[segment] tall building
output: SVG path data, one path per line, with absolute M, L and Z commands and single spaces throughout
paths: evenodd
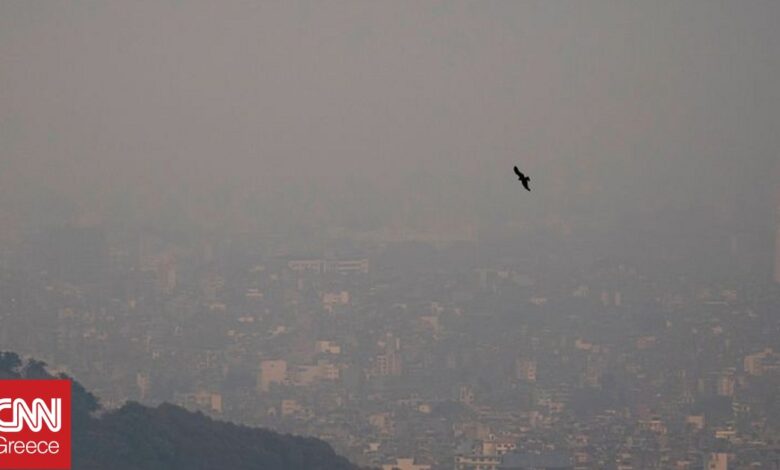
M 522 381 L 527 382 L 536 382 L 537 363 L 536 360 L 525 358 L 517 358 L 515 361 L 515 372 L 516 378 Z
M 705 468 L 708 470 L 728 470 L 728 459 L 729 455 L 725 453 L 709 453 L 707 460 L 707 464 Z
M 375 373 L 379 376 L 402 376 L 403 365 L 401 353 L 400 338 L 396 337 L 391 333 L 387 333 L 385 339 L 378 342 L 378 346 L 384 351 L 375 357 Z

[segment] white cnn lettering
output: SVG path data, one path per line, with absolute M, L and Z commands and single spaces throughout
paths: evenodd
M 51 432 L 58 432 L 61 428 L 61 398 L 53 398 L 49 407 L 42 399 L 33 399 L 31 408 L 23 399 L 0 398 L 0 412 L 8 409 L 12 409 L 11 421 L 5 421 L 0 418 L 0 432 L 9 433 L 20 432 L 25 423 L 30 430 L 34 432 L 39 432 L 45 423 Z

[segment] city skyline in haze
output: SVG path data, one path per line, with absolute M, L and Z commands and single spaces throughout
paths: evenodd
M 0 377 L 22 379 L 64 372 L 79 382 L 73 431 L 74 466 L 134 468 L 269 468 L 293 470 L 311 465 L 413 470 L 495 470 L 516 468 L 730 470 L 775 468 L 780 454 L 780 34 L 778 0 L 467 0 L 69 1 L 0 0 Z

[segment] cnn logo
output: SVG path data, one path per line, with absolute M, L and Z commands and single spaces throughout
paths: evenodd
M 16 433 L 21 431 L 25 422 L 30 431 L 39 432 L 45 424 L 51 432 L 59 432 L 61 428 L 61 406 L 62 399 L 58 398 L 51 399 L 49 407 L 42 399 L 37 398 L 32 401 L 32 406 L 29 407 L 26 401 L 20 398 L 13 399 L 9 398 L 0 398 L 0 417 L 4 409 L 12 409 L 12 420 L 7 422 L 0 419 L 0 433 Z
M 0 380 L 0 469 L 71 469 L 71 382 L 67 380 Z

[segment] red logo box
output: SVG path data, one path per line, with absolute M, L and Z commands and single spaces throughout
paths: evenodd
M 0 469 L 71 469 L 71 382 L 67 380 L 0 380 Z

